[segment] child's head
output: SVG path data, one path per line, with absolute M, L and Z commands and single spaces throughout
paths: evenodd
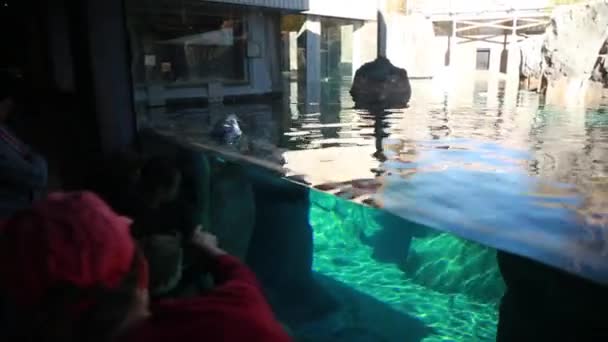
M 130 325 L 148 316 L 148 270 L 147 263 L 137 248 L 130 234 L 130 221 L 116 214 L 96 194 L 86 193 L 52 193 L 47 199 L 36 204 L 30 209 L 18 213 L 0 226 L 0 289 L 9 301 L 5 303 L 11 310 L 11 322 L 0 331 L 0 340 L 60 341 L 111 341 L 113 336 Z
M 161 157 L 153 157 L 148 160 L 141 169 L 139 180 L 139 187 L 141 194 L 147 197 L 151 202 L 160 203 L 170 202 L 176 199 L 179 195 L 182 178 L 182 173 L 171 158 Z

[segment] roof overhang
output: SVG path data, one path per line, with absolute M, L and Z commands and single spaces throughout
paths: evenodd
M 377 14 L 378 10 L 377 1 L 371 0 L 310 0 L 310 9 L 305 14 L 339 18 L 369 21 L 375 21 L 377 18 Z
M 309 0 L 204 0 L 206 1 L 213 2 L 236 5 L 253 6 L 258 7 L 267 8 L 290 11 L 296 11 L 301 12 L 309 10 Z

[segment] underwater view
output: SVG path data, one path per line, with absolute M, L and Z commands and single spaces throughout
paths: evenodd
M 499 304 L 506 288 L 497 261 L 497 250 L 406 220 L 389 213 L 293 183 L 259 167 L 212 158 L 212 194 L 211 209 L 215 214 L 210 223 L 211 230 L 222 241 L 233 241 L 223 246 L 229 251 L 244 258 L 257 275 L 279 320 L 298 342 L 348 342 L 489 341 L 496 340 Z
M 323 193 L 313 192 L 311 196 L 312 205 L 310 219 L 314 234 L 314 270 L 384 303 L 399 312 L 417 319 L 426 326 L 428 335 L 421 341 L 495 341 L 497 322 L 497 307 L 504 290 L 504 285 L 496 261 L 496 251 L 456 237 L 447 233 L 440 233 L 393 216 L 376 209 L 367 208 Z M 356 312 L 344 322 L 361 331 L 371 330 L 383 338 L 368 341 L 415 341 L 415 333 L 406 329 L 390 320 L 384 321 L 383 317 L 376 317 L 377 322 L 357 321 Z M 402 329 L 391 336 L 390 331 Z

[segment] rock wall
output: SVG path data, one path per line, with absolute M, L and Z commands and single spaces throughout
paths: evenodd
M 392 217 L 383 211 L 362 206 L 327 194 L 313 193 L 311 197 L 311 222 L 315 236 L 315 254 L 323 259 L 323 255 L 334 256 L 336 265 L 349 264 L 369 265 L 374 262 L 383 265 L 388 269 L 397 266 L 403 273 L 403 281 L 416 284 L 441 293 L 455 295 L 465 295 L 477 301 L 485 303 L 496 303 L 504 291 L 505 286 L 501 278 L 496 260 L 496 251 L 483 246 L 400 219 Z M 390 252 L 396 244 L 402 244 L 404 260 L 400 262 L 381 261 L 376 259 L 377 252 Z M 390 244 L 388 239 L 383 239 L 378 243 L 367 244 L 361 241 L 361 236 L 381 236 L 389 233 L 396 241 Z M 352 251 L 345 255 L 344 250 Z
M 520 73 L 520 79 L 524 80 L 523 87 L 526 89 L 535 91 L 540 89 L 540 81 L 542 77 L 542 68 L 543 60 L 542 49 L 545 37 L 543 34 L 538 36 L 533 36 L 521 42 L 518 47 L 521 56 Z
M 604 87 L 608 87 L 608 64 L 606 61 L 605 57 L 600 57 L 597 61 L 594 68 L 591 79 L 593 81 L 601 83 Z M 600 51 L 600 55 L 606 55 L 608 52 L 608 41 L 606 41 Z
M 522 57 L 520 71 L 522 77 L 540 77 L 542 72 L 542 49 L 545 37 L 543 36 L 533 36 L 519 43 L 520 53 Z
M 589 100 L 590 92 L 596 88 L 591 80 L 599 52 L 608 37 L 608 1 L 604 0 L 559 7 L 553 12 L 551 22 L 546 32 L 542 50 L 544 75 L 548 79 L 546 99 L 548 104 L 572 105 L 579 106 Z

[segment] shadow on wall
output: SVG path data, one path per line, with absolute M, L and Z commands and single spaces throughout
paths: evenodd
M 423 322 L 416 318 L 398 311 L 370 296 L 357 291 L 329 277 L 321 275 L 314 276 L 322 286 L 330 291 L 331 295 L 335 297 L 343 308 L 339 313 L 326 320 L 295 327 L 294 334 L 300 342 L 390 342 L 394 341 L 405 342 L 419 342 L 434 333 L 432 328 L 427 327 Z
M 330 278 L 312 273 L 313 245 L 312 229 L 309 218 L 311 205 L 309 189 L 282 179 L 265 171 L 248 168 L 247 175 L 253 185 L 256 211 L 255 227 L 250 244 L 247 261 L 258 276 L 265 289 L 277 316 L 290 327 L 299 341 L 345 341 L 420 341 L 432 332 L 422 321 L 392 309 L 390 306 Z
M 597 315 L 600 310 L 604 310 L 608 304 L 608 287 L 594 283 L 523 257 L 504 252 L 498 252 L 498 261 L 501 273 L 507 285 L 507 290 L 500 303 L 497 342 L 524 341 L 604 341 L 608 340 L 608 328 L 603 315 Z
M 250 242 L 247 261 L 259 278 L 273 303 L 278 315 L 288 323 L 296 323 L 304 321 L 314 320 L 338 309 L 338 303 L 313 279 L 312 268 L 313 252 L 312 229 L 309 222 L 310 201 L 308 189 L 284 180 L 260 170 L 249 168 L 246 173 L 252 184 L 256 210 L 254 231 Z

